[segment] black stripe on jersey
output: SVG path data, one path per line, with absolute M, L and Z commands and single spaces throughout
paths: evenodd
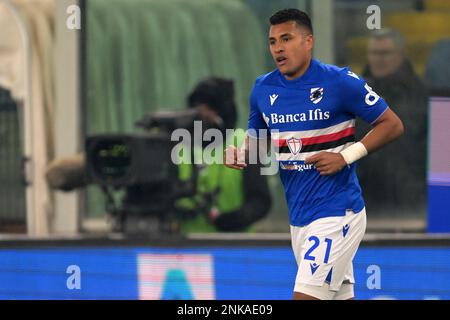
M 308 152 L 319 151 L 334 148 L 345 144 L 346 143 L 355 141 L 355 135 L 350 135 L 345 137 L 344 137 L 334 141 L 326 142 L 315 144 L 310 145 L 302 146 L 301 152 Z M 291 153 L 289 148 L 288 146 L 284 146 L 279 148 L 279 153 Z

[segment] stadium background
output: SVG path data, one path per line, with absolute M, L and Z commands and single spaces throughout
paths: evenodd
M 125 133 L 134 131 L 134 122 L 149 111 L 185 108 L 185 95 L 202 78 L 213 75 L 233 78 L 235 82 L 239 116 L 238 126 L 245 127 L 248 110 L 247 98 L 255 77 L 272 69 L 273 65 L 266 45 L 267 17 L 276 10 L 287 7 L 297 7 L 311 12 L 316 38 L 315 57 L 327 63 L 351 66 L 354 72 L 362 73 L 366 60 L 368 5 L 380 6 L 383 27 L 392 27 L 402 32 L 406 39 L 406 52 L 418 74 L 425 79 L 429 68 L 437 65 L 443 70 L 448 68 L 448 54 L 438 59 L 437 44 L 450 38 L 450 0 L 353 1 L 349 0 L 282 1 L 246 0 L 86 0 L 81 2 L 64 0 L 1 0 L 0 7 L 0 85 L 10 91 L 10 97 L 2 94 L 0 102 L 0 299 L 135 299 L 139 298 L 272 299 L 290 299 L 295 272 L 295 266 L 288 239 L 287 209 L 278 177 L 270 177 L 269 181 L 274 201 L 269 217 L 254 225 L 255 235 L 193 235 L 193 241 L 149 240 L 132 241 L 112 237 L 104 206 L 104 198 L 98 187 L 67 193 L 51 191 L 45 181 L 45 167 L 52 159 L 81 152 L 85 136 L 105 132 Z M 450 298 L 450 239 L 450 148 L 448 143 L 450 116 L 449 88 L 448 83 L 439 88 L 430 87 L 428 151 L 428 203 L 412 203 L 409 211 L 392 210 L 375 214 L 368 213 L 368 233 L 355 260 L 358 298 L 445 299 Z M 82 30 L 69 30 L 66 25 L 69 15 L 67 9 L 72 3 L 81 6 Z M 82 287 L 71 291 L 67 286 L 69 265 L 80 266 Z M 379 266 L 381 275 L 381 288 L 368 289 L 371 266 Z M 399 164 L 399 170 L 408 170 L 408 164 Z

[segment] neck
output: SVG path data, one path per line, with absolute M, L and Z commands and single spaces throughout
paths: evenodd
M 287 80 L 293 80 L 302 76 L 303 76 L 308 69 L 311 63 L 312 59 L 310 58 L 309 58 L 306 63 L 301 66 L 297 71 L 292 74 L 286 74 L 284 75 Z

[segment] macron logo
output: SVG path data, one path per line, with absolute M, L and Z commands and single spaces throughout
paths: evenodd
M 314 274 L 317 270 L 320 265 L 319 265 L 314 262 L 315 263 L 310 263 L 311 271 L 312 274 Z
M 278 97 L 278 95 L 273 94 L 269 96 L 270 98 L 271 106 L 273 106 L 273 105 L 277 99 Z
M 344 227 L 343 225 L 343 236 L 344 238 L 347 234 L 350 227 L 347 223 Z
M 351 71 L 348 71 L 347 74 L 352 77 L 353 77 L 358 80 L 360 80 L 360 79 L 356 74 Z

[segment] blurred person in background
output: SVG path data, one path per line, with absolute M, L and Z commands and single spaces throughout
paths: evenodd
M 368 64 L 362 75 L 372 89 L 383 97 L 392 110 L 402 119 L 405 127 L 405 134 L 393 145 L 388 145 L 359 163 L 358 171 L 360 180 L 367 206 L 370 210 L 376 213 L 389 215 L 407 213 L 411 214 L 424 212 L 426 201 L 426 184 L 427 120 L 428 98 L 426 88 L 421 80 L 415 72 L 412 63 L 405 57 L 405 40 L 399 32 L 391 29 L 382 29 L 374 32 L 368 42 Z M 361 121 L 357 121 L 357 135 L 362 138 L 370 129 L 369 125 Z
M 434 47 L 428 59 L 424 78 L 426 83 L 427 87 L 431 89 L 444 90 L 450 90 L 450 65 L 449 61 L 450 57 L 450 38 L 446 38 L 439 41 Z
M 176 202 L 176 209 L 184 215 L 180 222 L 181 233 L 198 232 L 214 232 L 218 231 L 235 232 L 249 231 L 250 226 L 267 215 L 271 206 L 271 196 L 266 177 L 259 174 L 260 165 L 249 166 L 249 170 L 239 172 L 218 164 L 201 165 L 197 179 L 197 194 L 190 198 L 183 198 Z M 197 108 L 203 129 L 212 128 L 219 128 L 224 138 L 226 129 L 234 129 L 237 119 L 237 111 L 234 99 L 234 92 L 233 81 L 227 79 L 211 77 L 199 82 L 187 98 L 188 108 Z M 46 175 L 50 186 L 55 189 L 67 191 L 86 186 L 87 182 L 85 176 L 86 159 L 83 153 L 72 157 L 55 159 L 48 166 Z M 190 166 L 181 164 L 178 169 L 181 177 L 188 178 L 192 172 Z M 241 144 L 245 136 L 245 132 L 236 130 L 233 137 L 237 144 Z
M 198 186 L 197 195 L 189 199 L 184 199 L 180 202 L 184 208 L 193 210 L 194 218 L 182 220 L 181 228 L 184 233 L 191 232 L 240 231 L 249 231 L 250 226 L 267 215 L 271 206 L 271 196 L 266 177 L 260 174 L 260 166 L 256 164 L 249 166 L 249 170 L 237 171 L 226 167 L 219 163 L 201 166 L 198 178 Z M 233 81 L 227 79 L 212 77 L 199 82 L 189 96 L 187 102 L 189 108 L 198 108 L 204 127 L 214 127 L 216 123 L 222 123 L 221 130 L 222 136 L 226 135 L 225 129 L 234 129 L 237 121 L 237 111 L 234 99 L 234 92 Z M 241 130 L 236 130 L 231 137 L 236 144 L 240 146 L 245 138 L 245 132 Z

